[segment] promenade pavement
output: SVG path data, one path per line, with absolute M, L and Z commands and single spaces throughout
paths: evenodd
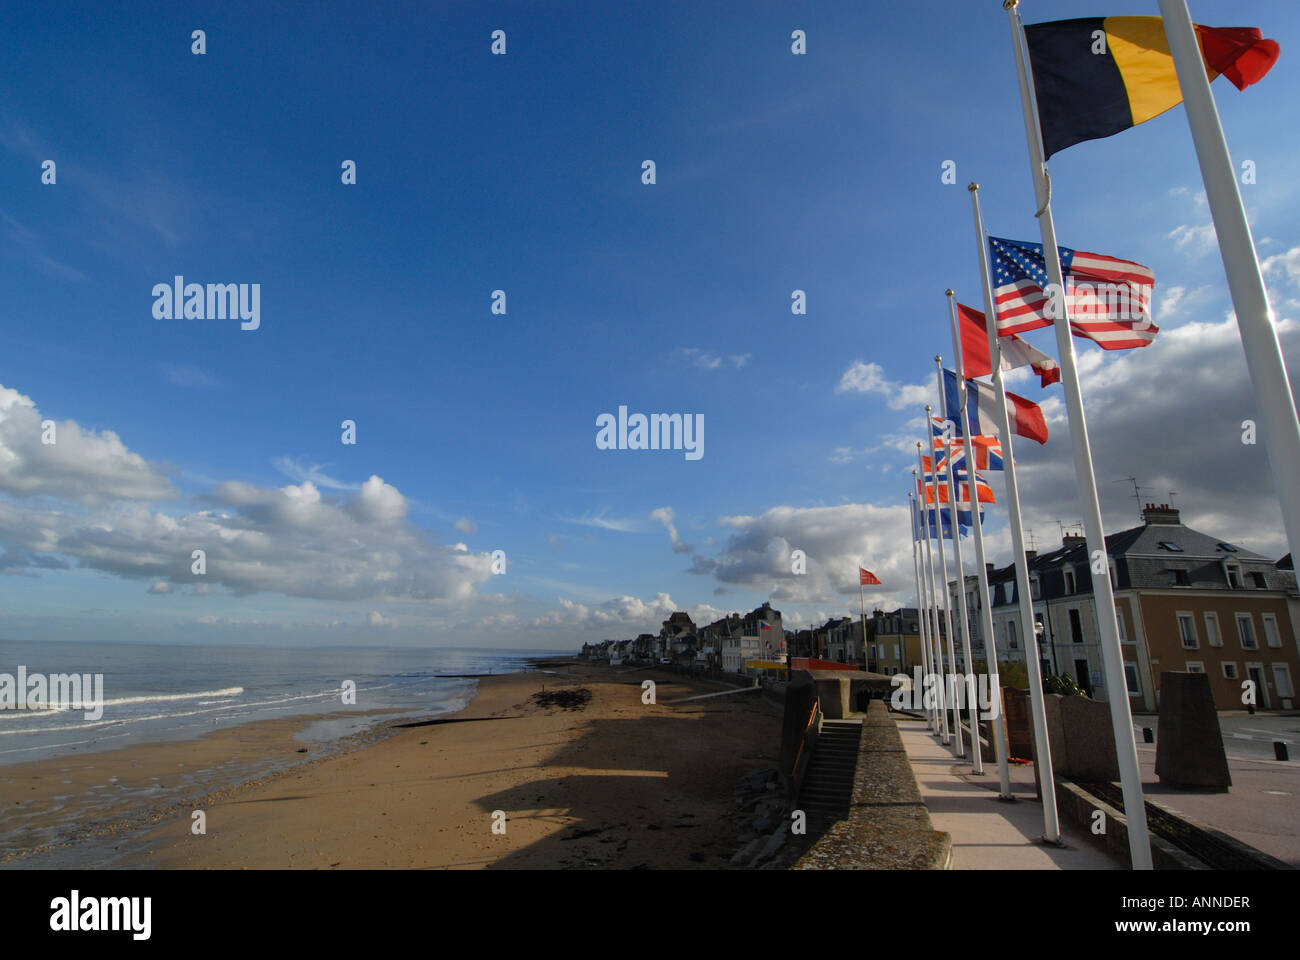
M 1014 803 L 998 799 L 999 780 L 996 764 L 986 762 L 983 776 L 973 776 L 970 759 L 960 760 L 928 731 L 925 720 L 912 720 L 896 714 L 902 740 L 934 828 L 952 835 L 952 869 L 1122 869 L 1126 866 L 1095 847 L 1089 838 L 1063 823 L 1062 827 L 1063 848 L 1043 844 L 1043 807 L 1036 799 L 1032 768 L 1027 765 L 1012 767 L 1012 795 L 1018 798 Z

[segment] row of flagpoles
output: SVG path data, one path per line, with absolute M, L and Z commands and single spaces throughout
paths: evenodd
M 1002 471 L 1015 567 L 1016 623 L 1025 648 L 1035 749 L 1042 791 L 1044 841 L 1060 843 L 1037 635 L 1011 436 L 1047 442 L 1046 422 L 1036 403 L 1005 391 L 1003 370 L 1029 364 L 1045 386 L 1059 380 L 1065 393 L 1104 671 L 1134 869 L 1151 869 L 1152 859 L 1109 566 L 1073 341 L 1075 336 L 1091 339 L 1107 350 L 1148 346 L 1159 332 L 1149 317 L 1153 273 L 1138 263 L 1059 247 L 1056 238 L 1046 157 L 1079 141 L 1111 135 L 1185 101 L 1259 408 L 1260 433 L 1268 452 L 1290 544 L 1300 544 L 1300 497 L 1292 486 L 1300 471 L 1300 425 L 1246 217 L 1208 83 L 1222 73 L 1241 89 L 1261 78 L 1277 59 L 1278 45 L 1252 28 L 1209 28 L 1192 24 L 1185 0 L 1158 0 L 1163 16 L 1049 22 L 1026 27 L 1019 18 L 1019 0 L 1004 0 L 1011 26 L 1042 244 L 986 236 L 976 183 L 970 185 L 984 312 L 962 305 L 947 291 L 956 371 L 947 371 L 936 356 L 940 417 L 925 407 L 930 443 L 918 443 L 915 489 L 908 491 L 923 670 L 939 681 L 922 703 L 932 732 L 964 757 L 963 704 L 975 774 L 983 771 L 962 540 L 968 526 L 974 532 L 980 623 L 990 692 L 997 707 L 991 724 L 1002 798 L 1012 797 L 982 525 L 984 506 L 995 498 L 980 470 Z M 1105 82 L 1108 65 L 1133 104 L 1114 116 L 1086 110 L 1089 83 Z M 1050 325 L 1056 330 L 1057 362 L 1028 345 L 1015 334 Z M 1126 48 L 1125 63 L 1081 62 L 1107 52 L 1108 41 Z M 951 544 L 957 586 L 954 612 L 945 539 Z M 1102 297 L 1101 289 L 1119 290 L 1118 296 Z M 958 670 L 957 637 L 965 670 Z M 1092 46 L 1070 46 L 1078 36 Z

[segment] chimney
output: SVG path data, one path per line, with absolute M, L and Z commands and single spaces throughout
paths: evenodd
M 1064 549 L 1068 549 L 1082 546 L 1086 546 L 1086 536 L 1070 534 L 1072 535 L 1064 535 L 1062 541 L 1062 545 Z
M 1148 503 L 1142 513 L 1143 520 L 1148 525 L 1156 524 L 1165 525 L 1180 525 L 1180 512 L 1168 504 L 1157 505 Z
M 996 564 L 989 562 L 991 563 L 986 563 L 986 577 L 990 579 L 993 575 L 996 568 Z
M 1025 551 L 1027 561 L 1033 561 L 1037 556 L 1037 551 L 1033 549 Z

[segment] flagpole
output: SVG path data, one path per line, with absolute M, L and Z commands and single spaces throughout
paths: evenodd
M 1012 541 L 1017 600 L 1030 688 L 1031 716 L 1034 730 L 1036 758 L 1040 782 L 1054 783 L 1054 770 L 1045 716 L 1045 706 L 1038 639 L 1032 607 L 1032 591 L 1028 571 L 1028 556 L 1025 545 L 1009 414 L 1001 364 L 1001 344 L 996 332 L 995 306 L 992 292 L 985 235 L 978 199 L 978 184 L 972 183 L 969 188 L 972 197 L 993 382 L 997 397 L 1004 469 L 1004 479 Z M 1050 842 L 1058 842 L 1060 834 L 1055 792 L 1043 791 L 1044 837 Z
M 928 570 L 929 604 L 931 616 L 931 666 L 937 682 L 936 709 L 940 723 L 940 731 L 944 744 L 951 743 L 951 734 L 948 727 L 943 675 L 943 668 L 938 599 L 935 582 L 933 549 L 931 545 L 932 533 L 928 503 L 929 497 L 927 492 L 921 507 L 925 520 L 925 551 Z M 921 455 L 921 442 L 917 442 L 918 466 L 921 470 L 920 477 L 925 477 Z
M 948 660 L 944 673 L 945 698 L 951 701 L 949 707 L 951 714 L 950 722 L 954 738 L 954 754 L 959 758 L 964 757 L 965 751 L 955 684 L 950 688 L 947 679 L 955 674 L 957 667 L 954 643 L 954 629 L 950 596 L 948 590 L 948 572 L 942 527 L 941 510 L 939 505 L 937 475 L 927 487 L 927 500 L 933 498 L 936 521 L 938 525 L 939 569 L 942 575 L 939 585 L 942 589 L 945 632 Z M 927 426 L 930 422 L 932 407 L 926 404 L 925 410 Z M 933 470 L 933 451 L 931 451 L 932 467 L 932 476 L 937 472 Z
M 981 627 L 986 639 L 986 674 L 989 680 L 990 696 L 994 709 L 990 720 L 1000 780 L 1000 800 L 1014 800 L 1010 786 L 1009 759 L 1004 722 L 996 641 L 993 628 L 985 549 L 981 518 L 975 517 L 974 532 L 978 569 L 978 589 L 981 602 Z M 961 408 L 958 415 L 964 428 L 970 423 L 967 414 L 969 398 L 965 382 L 965 369 L 961 341 L 955 314 L 954 290 L 948 289 L 947 294 L 949 304 L 955 354 L 959 378 Z M 977 502 L 979 494 L 972 495 L 975 465 L 974 452 L 968 429 L 966 433 L 965 454 L 967 477 L 968 499 Z
M 1178 79 L 1226 274 L 1250 378 L 1254 387 L 1261 437 L 1270 463 L 1290 550 L 1300 549 L 1300 495 L 1297 491 L 1297 479 L 1300 475 L 1300 424 L 1259 261 L 1217 109 L 1206 73 L 1186 0 L 1158 0 Z
M 1076 476 L 1080 486 L 1088 555 L 1107 694 L 1115 740 L 1133 869 L 1152 870 L 1152 861 L 1141 780 L 1111 581 L 1103 526 L 1068 313 L 1067 299 L 1050 201 L 1051 193 L 1026 57 L 1023 30 L 1018 11 L 1019 0 L 1004 0 L 1012 31 L 1029 152 L 1048 279 L 1059 296 L 1053 318 L 1075 462 Z M 1056 788 L 1053 781 L 1042 782 L 1044 794 Z
M 935 672 L 933 653 L 931 646 L 930 607 L 927 589 L 925 553 L 928 548 L 928 537 L 921 546 L 922 525 L 920 509 L 915 500 L 915 492 L 908 492 L 914 511 L 914 520 L 918 546 L 917 557 L 919 570 L 920 590 L 918 606 L 918 618 L 921 631 L 924 670 L 925 674 L 922 681 L 924 691 L 925 677 L 933 677 Z M 941 731 L 941 726 L 937 700 L 931 695 L 929 709 L 933 733 L 937 736 Z M 916 487 L 916 471 L 913 470 L 913 489 Z
M 861 618 L 864 657 L 864 672 L 869 663 L 867 648 L 867 639 L 865 621 L 865 607 L 862 571 L 864 570 L 860 562 L 859 567 Z
M 959 675 L 966 697 L 966 712 L 969 719 L 973 759 L 973 775 L 983 775 L 982 751 L 980 747 L 978 729 L 978 705 L 975 690 L 974 668 L 970 638 L 970 618 L 966 599 L 964 565 L 960 537 L 960 526 L 957 507 L 958 491 L 952 464 L 952 441 L 950 436 L 944 438 L 945 458 L 949 483 L 948 492 L 949 510 L 953 531 L 954 554 L 958 587 L 958 605 L 964 663 L 964 669 Z M 936 355 L 935 359 L 939 396 L 945 422 L 949 418 L 944 387 L 941 356 Z M 975 526 L 979 525 L 978 502 L 972 503 L 972 521 Z
M 925 614 L 921 586 L 920 567 L 918 558 L 919 550 L 919 527 L 914 492 L 909 490 L 908 497 L 912 531 L 914 578 L 916 586 L 918 610 L 918 629 L 920 636 L 921 654 L 923 673 L 919 692 L 922 698 L 922 708 L 926 711 L 928 729 L 935 729 L 932 705 L 927 703 L 924 694 L 924 676 L 930 674 L 926 646 Z M 905 615 L 903 638 L 904 650 L 906 641 L 905 628 Z

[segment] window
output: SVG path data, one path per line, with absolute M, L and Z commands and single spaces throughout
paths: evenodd
M 1197 649 L 1199 645 L 1192 614 L 1187 612 L 1178 612 L 1177 617 L 1178 627 L 1183 649 Z
M 1235 618 L 1242 650 L 1258 650 L 1258 643 L 1254 633 L 1252 619 L 1250 613 L 1236 613 Z
M 1172 586 L 1190 586 L 1190 583 L 1188 571 L 1177 569 L 1167 569 L 1166 572 L 1169 578 L 1169 584 Z
M 1235 589 L 1240 589 L 1243 587 L 1240 563 L 1230 562 L 1225 564 L 1226 576 L 1229 587 Z
M 1218 617 L 1216 612 L 1207 612 L 1204 614 L 1207 636 L 1207 641 L 1210 647 L 1222 647 L 1222 638 L 1219 625 Z
M 1223 677 L 1229 680 L 1234 680 L 1238 679 L 1237 663 L 1233 662 L 1223 662 L 1221 666 Z
M 1037 600 L 1041 599 L 1041 587 L 1039 579 L 1037 575 L 1034 575 L 1031 579 L 1031 596 L 1033 600 Z
M 1263 613 L 1262 618 L 1267 647 L 1280 648 L 1282 645 L 1275 615 L 1270 613 Z
M 1080 614 L 1078 608 L 1071 608 L 1068 612 L 1072 641 L 1075 643 L 1083 643 L 1083 634 Z
M 1141 694 L 1141 691 L 1138 672 L 1138 668 L 1136 663 L 1126 661 L 1124 665 L 1126 681 L 1127 691 L 1130 696 L 1136 696 Z
M 1217 544 L 1219 548 L 1227 552 L 1237 552 L 1237 548 L 1234 546 L 1225 542 L 1221 542 Z
M 1187 661 L 1185 665 L 1186 669 L 1186 672 L 1191 673 L 1204 674 L 1204 663 L 1200 661 Z
M 1108 561 L 1109 574 L 1113 587 L 1118 585 L 1118 575 L 1116 560 L 1112 559 Z
M 1252 572 L 1250 575 L 1254 588 L 1259 589 L 1267 589 L 1267 581 L 1265 575 L 1261 572 Z
M 1183 549 L 1175 542 L 1165 540 L 1163 541 L 1159 541 L 1159 546 L 1171 552 L 1183 552 Z
M 1016 630 L 1016 623 L 1012 620 L 1008 620 L 1006 626 L 1007 641 L 1009 649 L 1018 649 Z
M 1075 573 L 1073 567 L 1068 567 L 1064 569 L 1065 587 L 1066 594 L 1074 594 L 1076 591 L 1076 586 Z
M 1117 608 L 1116 613 L 1116 617 L 1118 632 L 1118 636 L 1121 643 L 1129 642 L 1127 636 L 1125 621 L 1121 612 Z

